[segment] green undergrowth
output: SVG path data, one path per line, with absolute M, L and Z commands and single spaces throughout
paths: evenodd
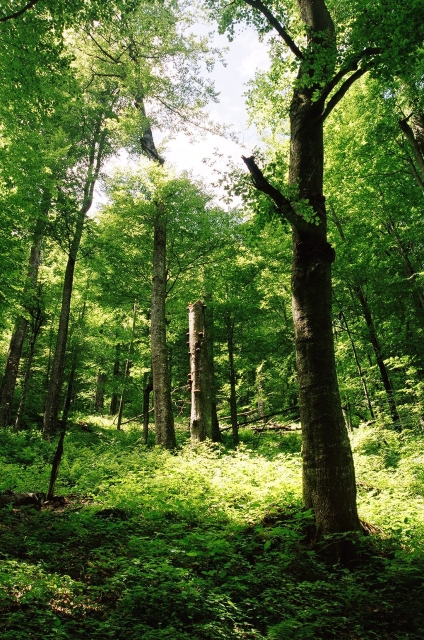
M 255 434 L 247 430 L 241 433 L 243 443 L 236 452 L 228 444 L 199 446 L 194 452 L 187 442 L 187 433 L 181 430 L 179 450 L 172 454 L 150 445 L 142 445 L 138 427 L 121 433 L 93 418 L 86 431 L 76 424 L 68 433 L 55 493 L 66 499 L 40 509 L 6 507 L 0 510 L 0 638 L 7 640 L 64 638 L 69 639 L 215 640 L 226 639 L 420 639 L 424 636 L 424 561 L 422 555 L 424 520 L 424 475 L 423 436 L 409 431 L 399 435 L 386 429 L 360 428 L 352 436 L 357 472 L 360 517 L 375 528 L 376 534 L 357 541 L 357 562 L 349 568 L 323 563 L 321 549 L 311 546 L 312 515 L 301 508 L 301 461 L 299 433 Z M 55 443 L 47 443 L 35 432 L 0 433 L 0 491 L 46 491 Z

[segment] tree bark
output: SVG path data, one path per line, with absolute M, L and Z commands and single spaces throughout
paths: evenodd
M 9 424 L 13 399 L 19 368 L 20 361 L 22 354 L 22 350 L 28 327 L 28 319 L 21 315 L 17 318 L 11 339 L 9 349 L 5 370 L 0 389 L 0 427 L 4 427 Z M 44 196 L 45 201 L 42 210 L 43 217 L 37 219 L 30 255 L 27 275 L 24 290 L 23 299 L 24 305 L 32 307 L 32 301 L 27 299 L 36 293 L 38 274 L 41 258 L 41 251 L 44 227 L 44 218 L 50 205 L 50 200 Z
M 190 364 L 191 402 L 190 431 L 192 445 L 205 440 L 208 433 L 211 433 L 212 427 L 212 411 L 211 382 L 209 376 L 205 318 L 205 306 L 200 300 L 188 306 L 189 314 L 189 342 Z
M 151 339 L 155 427 L 156 443 L 168 449 L 174 449 L 176 444 L 173 413 L 172 409 L 166 337 L 166 316 L 165 312 L 166 294 L 166 222 L 162 203 L 157 203 L 158 210 L 154 223 L 154 240 L 153 263 L 151 323 Z
M 324 148 L 323 137 L 323 121 L 337 101 L 332 97 L 325 108 L 324 101 L 334 85 L 333 67 L 337 52 L 332 19 L 323 0 L 299 0 L 298 3 L 307 34 L 307 52 L 300 57 L 298 78 L 290 106 L 290 121 L 291 135 L 289 180 L 303 203 L 309 204 L 308 213 L 314 216 L 314 221 L 307 220 L 300 209 L 267 181 L 252 159 L 245 159 L 256 187 L 268 194 L 274 201 L 278 212 L 291 223 L 293 232 L 292 301 L 294 320 L 299 402 L 303 439 L 303 498 L 306 507 L 314 510 L 318 537 L 322 535 L 361 530 L 356 504 L 356 485 L 352 454 L 343 416 L 336 372 L 332 326 L 332 306 L 331 265 L 336 254 L 327 241 L 327 219 L 323 189 Z M 350 79 L 338 93 L 340 98 L 351 84 Z M 322 75 L 327 77 L 326 89 L 322 90 Z M 314 69 L 316 51 L 319 57 L 318 70 Z M 333 553 L 342 555 L 345 551 L 339 546 Z M 327 66 L 322 66 L 323 55 Z M 314 73 L 319 77 L 315 82 Z
M 76 261 L 83 233 L 86 216 L 92 204 L 94 187 L 97 180 L 103 158 L 106 135 L 106 131 L 101 132 L 103 118 L 99 118 L 91 144 L 89 155 L 87 174 L 85 181 L 82 206 L 78 212 L 74 235 L 72 240 L 65 272 L 56 345 L 50 376 L 45 406 L 43 426 L 43 437 L 49 439 L 56 431 L 62 384 L 67 341 L 69 324 L 69 319 L 75 268 Z

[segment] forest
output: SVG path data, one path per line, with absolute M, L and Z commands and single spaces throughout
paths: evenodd
M 424 629 L 424 232 L 424 0 L 113 0 L 5 0 L 0 3 L 0 446 L 0 638 L 7 640 L 83 639 L 184 640 L 422 640 Z M 166 159 L 168 142 L 181 133 L 194 142 L 211 133 L 219 140 L 237 139 L 231 130 L 208 114 L 220 97 L 208 72 L 226 59 L 214 40 L 213 30 L 235 43 L 246 28 L 266 47 L 269 65 L 253 74 L 243 98 L 259 144 L 238 158 L 210 165 L 209 180 Z

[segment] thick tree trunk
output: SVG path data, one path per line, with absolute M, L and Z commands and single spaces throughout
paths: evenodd
M 113 372 L 113 389 L 110 406 L 110 415 L 116 415 L 118 408 L 118 395 L 117 391 L 120 374 L 120 354 L 121 346 L 118 342 L 115 349 L 115 358 Z
M 161 445 L 168 449 L 173 449 L 176 445 L 173 414 L 172 409 L 166 338 L 166 317 L 165 313 L 166 293 L 166 223 L 162 204 L 158 203 L 158 210 L 154 225 L 154 240 L 153 263 L 151 324 L 151 340 L 155 423 L 156 443 Z
M 92 204 L 94 187 L 97 180 L 103 158 L 106 134 L 106 130 L 101 133 L 102 123 L 102 118 L 99 118 L 92 140 L 88 162 L 87 175 L 85 181 L 82 205 L 78 213 L 64 277 L 61 306 L 56 344 L 50 376 L 45 405 L 43 428 L 43 436 L 48 439 L 54 434 L 56 430 L 60 401 L 69 324 L 69 318 L 76 261 L 83 233 L 86 216 Z
M 192 444 L 204 441 L 212 429 L 212 409 L 211 386 L 209 374 L 205 320 L 205 306 L 200 300 L 188 306 L 189 314 L 189 342 L 190 364 L 191 402 L 190 431 Z
M 355 285 L 354 291 L 360 303 L 369 334 L 369 338 L 374 351 L 375 356 L 380 373 L 381 378 L 387 397 L 390 412 L 392 419 L 395 424 L 397 429 L 401 430 L 400 420 L 396 405 L 394 394 L 394 389 L 391 381 L 390 376 L 385 364 L 381 346 L 377 335 L 369 304 L 360 285 Z
M 28 320 L 22 315 L 17 318 L 11 340 L 4 374 L 0 390 L 0 428 L 8 425 L 10 419 L 12 404 L 23 346 L 28 327 Z M 33 302 L 29 299 L 36 291 L 39 267 L 41 259 L 41 251 L 44 227 L 44 222 L 43 218 L 39 218 L 36 223 L 29 261 L 27 277 L 24 289 L 23 299 L 24 305 L 31 307 Z M 43 215 L 46 215 L 50 204 L 46 202 L 43 208 Z
M 323 194 L 323 171 L 324 161 L 323 124 L 320 116 L 322 105 L 312 99 L 317 86 L 302 86 L 303 74 L 309 74 L 308 63 L 302 62 L 299 71 L 300 86 L 295 88 L 290 110 L 291 136 L 290 161 L 290 183 L 297 186 L 300 197 L 312 207 L 318 224 L 299 224 L 293 227 L 292 293 L 300 412 L 303 442 L 303 495 L 305 506 L 314 510 L 318 535 L 361 530 L 356 504 L 356 486 L 352 454 L 342 411 L 336 372 L 332 323 L 331 265 L 334 259 L 334 252 L 327 240 L 326 209 Z M 335 52 L 333 23 L 323 0 L 303 0 L 299 3 L 303 21 L 311 31 L 308 37 L 312 56 L 314 47 L 326 46 L 329 60 Z

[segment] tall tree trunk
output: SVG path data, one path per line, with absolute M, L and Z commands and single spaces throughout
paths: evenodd
M 22 314 L 17 318 L 11 339 L 9 349 L 5 370 L 0 389 L 0 427 L 5 427 L 9 423 L 13 399 L 22 351 L 23 346 L 28 326 L 28 320 Z M 32 304 L 31 298 L 36 293 L 38 274 L 41 257 L 41 251 L 45 219 L 43 219 L 47 214 L 50 203 L 50 199 L 44 198 L 45 201 L 42 210 L 43 217 L 37 219 L 30 255 L 28 269 L 23 296 L 23 304 L 31 310 Z
M 110 415 L 116 415 L 118 408 L 118 395 L 117 391 L 120 374 L 120 355 L 121 345 L 118 343 L 115 348 L 115 358 L 113 372 L 113 389 L 110 406 Z
M 336 57 L 334 26 L 324 0 L 299 0 L 298 4 L 307 35 L 307 54 L 303 53 L 290 43 L 292 49 L 299 59 L 299 72 L 290 107 L 290 122 L 291 134 L 289 179 L 302 201 L 311 208 L 302 213 L 299 208 L 268 182 L 252 158 L 245 158 L 245 162 L 252 176 L 255 186 L 269 195 L 274 201 L 278 210 L 292 225 L 293 249 L 292 278 L 292 301 L 294 321 L 299 401 L 303 443 L 303 497 L 305 506 L 314 510 L 318 535 L 361 530 L 356 504 L 356 485 L 353 461 L 348 434 L 344 423 L 336 371 L 332 325 L 331 265 L 336 254 L 327 241 L 327 219 L 323 189 L 324 146 L 323 141 L 323 121 L 335 103 L 330 100 L 325 107 L 325 101 L 334 86 L 333 68 Z M 330 78 L 324 91 L 320 82 L 324 74 Z M 334 549 L 335 555 L 345 553 L 341 545 Z M 318 71 L 314 69 L 314 58 L 319 55 Z M 364 71 L 359 69 L 357 75 L 353 74 L 351 82 Z M 287 36 L 284 27 L 280 24 L 279 29 Z M 321 66 L 324 59 L 328 68 Z
M 66 427 L 74 393 L 75 379 L 77 369 L 78 357 L 78 349 L 75 345 L 74 351 L 72 355 L 71 362 L 71 367 L 68 380 L 64 402 L 62 416 L 62 428 L 66 428 Z
M 234 323 L 228 314 L 226 318 L 227 339 L 227 343 L 229 366 L 230 400 L 229 398 L 231 426 L 234 446 L 238 446 L 239 442 L 238 424 L 237 417 L 236 383 L 236 376 L 234 362 Z
M 32 371 L 32 364 L 35 351 L 36 342 L 40 332 L 43 323 L 45 318 L 39 303 L 36 313 L 32 316 L 31 327 L 31 334 L 29 342 L 29 349 L 28 356 L 25 368 L 25 372 L 23 381 L 20 401 L 15 421 L 15 430 L 20 430 L 22 419 L 25 410 L 26 400 L 28 394 Z
M 205 306 L 200 300 L 188 306 L 189 314 L 189 351 L 190 355 L 191 407 L 190 425 L 191 441 L 193 445 L 206 439 L 207 434 L 211 432 L 212 412 L 212 403 L 208 363 L 206 332 L 205 321 Z
M 148 435 L 149 419 L 150 395 L 153 390 L 153 376 L 152 371 L 144 373 L 143 403 L 143 443 L 147 445 L 148 439 Z
M 292 286 L 299 402 L 303 443 L 303 496 L 306 507 L 314 509 L 318 534 L 360 530 L 356 504 L 356 484 L 350 444 L 343 416 L 336 372 L 332 323 L 332 302 L 331 265 L 334 259 L 334 251 L 327 241 L 327 231 L 325 201 L 323 194 L 323 171 L 324 161 L 323 124 L 319 117 L 322 106 L 313 101 L 314 87 L 300 87 L 295 89 L 290 109 L 291 138 L 290 159 L 290 183 L 298 187 L 300 197 L 307 201 L 312 208 L 319 224 L 293 227 L 293 253 Z M 334 37 L 334 26 L 324 1 L 310 0 L 300 3 L 302 19 L 313 32 L 308 37 L 313 50 L 314 38 L 319 46 L 324 38 L 328 39 L 328 56 L 334 53 L 331 43 Z M 299 75 L 308 74 L 307 63 L 302 62 Z
M 106 131 L 101 132 L 102 124 L 102 117 L 97 122 L 91 145 L 87 173 L 84 187 L 83 202 L 77 216 L 74 235 L 72 240 L 65 272 L 57 338 L 45 404 L 43 427 L 43 437 L 49 439 L 56 431 L 62 384 L 67 341 L 69 324 L 69 319 L 75 268 L 76 261 L 83 233 L 86 216 L 92 204 L 94 187 L 97 180 L 103 158 L 105 143 Z
M 211 404 L 211 418 L 208 423 L 211 431 L 207 430 L 207 436 L 214 442 L 221 442 L 221 433 L 219 428 L 219 424 L 217 412 L 216 387 L 215 369 L 214 362 L 214 315 L 212 299 L 210 294 L 205 293 L 205 302 L 207 303 L 205 317 L 205 328 L 206 332 L 205 337 L 207 345 L 206 353 L 207 355 L 207 361 L 208 375 L 210 382 Z
M 413 152 L 420 176 L 420 180 L 424 180 L 424 135 L 423 137 L 424 123 L 422 117 L 415 115 L 412 121 L 412 128 L 408 122 L 409 118 L 405 118 L 399 121 L 399 126 L 406 138 Z
M 166 316 L 165 312 L 166 294 L 166 222 L 162 203 L 157 203 L 158 209 L 154 224 L 154 240 L 153 263 L 151 324 L 151 339 L 153 382 L 155 427 L 156 443 L 161 445 L 168 449 L 173 449 L 176 445 L 173 414 L 172 408 L 167 349 L 166 342 Z
M 103 414 L 104 406 L 104 391 L 106 379 L 106 374 L 99 369 L 97 376 L 96 382 L 95 405 L 95 412 Z
M 360 285 L 356 285 L 353 289 L 360 303 L 363 314 L 368 331 L 370 341 L 373 348 L 382 381 L 387 397 L 390 413 L 393 421 L 397 429 L 401 430 L 400 420 L 396 405 L 394 394 L 394 390 L 389 373 L 385 365 L 382 349 L 377 335 L 374 323 L 369 305 L 362 288 Z
M 346 330 L 352 349 L 357 370 L 363 387 L 364 395 L 369 411 L 371 419 L 374 419 L 375 417 L 365 377 L 358 355 L 355 343 L 351 332 L 345 315 L 343 311 L 344 310 L 340 310 L 341 317 L 345 325 Z
M 136 321 L 137 309 L 137 304 L 138 303 L 134 302 L 133 309 L 133 318 L 132 323 L 131 336 L 129 348 L 124 370 L 120 400 L 119 404 L 117 426 L 117 430 L 120 430 L 122 421 L 125 399 L 126 384 L 130 369 L 131 365 L 131 356 L 133 348 L 133 342 L 134 338 Z

